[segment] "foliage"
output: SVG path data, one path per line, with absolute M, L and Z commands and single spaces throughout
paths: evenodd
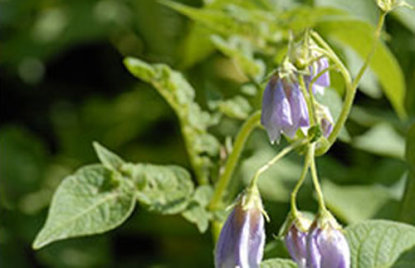
M 240 128 L 261 106 L 260 100 L 269 76 L 282 63 L 291 34 L 298 35 L 308 28 L 313 28 L 326 40 L 355 77 L 370 50 L 378 14 L 374 1 L 303 1 L 240 0 L 208 1 L 97 0 L 47 3 L 30 0 L 0 2 L 0 25 L 2 45 L 1 70 L 2 117 L 0 135 L 0 267 L 114 267 L 160 266 L 179 267 L 212 266 L 213 237 L 217 236 L 217 222 L 223 220 L 232 201 L 249 182 L 256 170 L 287 145 L 284 140 L 278 145 L 270 145 L 262 129 L 250 130 L 242 149 L 235 144 Z M 414 17 L 410 10 L 397 9 L 387 18 L 385 30 L 369 65 L 371 71 L 363 76 L 351 114 L 336 143 L 328 153 L 318 158 L 317 163 L 327 206 L 342 223 L 352 251 L 352 267 L 409 267 L 414 262 L 415 234 L 415 148 L 415 90 Z M 258 185 L 271 221 L 267 224 L 269 249 L 277 241 L 272 241 L 287 214 L 290 194 L 300 175 L 303 162 L 301 157 L 289 155 L 261 176 Z M 317 100 L 328 107 L 335 121 L 339 118 L 346 90 L 338 70 L 330 70 L 331 87 Z M 217 183 L 222 178 L 232 153 L 239 150 L 240 158 L 219 206 L 212 206 Z M 275 250 L 261 267 L 296 267 L 284 250 Z M 308 179 L 297 200 L 303 211 L 315 212 L 317 205 L 312 194 L 311 184 Z M 29 250 L 30 245 L 41 251 Z

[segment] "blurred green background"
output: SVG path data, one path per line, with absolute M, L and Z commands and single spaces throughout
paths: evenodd
M 247 80 L 235 66 L 233 61 L 215 49 L 209 38 L 214 31 L 152 0 L 0 0 L 0 88 L 1 92 L 0 145 L 0 267 L 196 267 L 211 267 L 213 263 L 213 245 L 210 232 L 199 235 L 196 227 L 179 216 L 161 216 L 145 211 L 138 206 L 132 216 L 119 228 L 106 234 L 57 242 L 37 251 L 31 250 L 31 243 L 44 222 L 52 194 L 62 179 L 82 165 L 97 162 L 91 143 L 97 140 L 129 161 L 180 165 L 190 168 L 176 117 L 171 109 L 152 87 L 133 78 L 121 63 L 125 56 L 134 56 L 149 62 L 163 62 L 182 72 L 196 90 L 198 103 L 206 110 L 212 99 L 229 98 L 238 94 L 241 85 L 247 85 Z M 329 207 L 345 225 L 369 218 L 383 218 L 413 222 L 400 214 L 400 205 L 408 173 L 404 155 L 406 133 L 415 116 L 415 15 L 399 10 L 387 18 L 384 38 L 403 71 L 406 87 L 405 109 L 409 118 L 400 121 L 380 88 L 373 74 L 366 75 L 356 99 L 356 106 L 347 125 L 349 135 L 336 144 L 329 153 L 318 161 L 323 187 Z M 301 157 L 291 156 L 280 163 L 260 181 L 266 208 L 272 219 L 267 228 L 269 243 L 277 232 L 288 210 L 288 195 L 301 169 Z M 376 24 L 378 12 L 374 0 L 336 1 L 320 0 L 290 1 L 252 0 L 252 6 L 268 4 L 281 11 L 300 6 L 312 8 L 330 5 L 372 25 Z M 242 186 L 239 182 L 248 180 L 257 167 L 275 154 L 275 147 L 269 146 L 264 130 L 257 130 L 250 140 L 234 179 L 234 192 L 227 198 L 232 199 Z M 242 121 L 234 118 L 223 118 L 212 130 L 223 144 L 228 136 L 233 137 Z M 240 1 L 216 1 L 189 0 L 180 2 L 193 7 L 211 6 L 242 5 Z M 301 193 L 301 208 L 315 212 L 316 206 L 309 183 Z M 352 72 L 356 71 L 361 61 L 350 50 L 338 48 Z M 286 256 L 286 252 L 276 243 L 268 245 L 266 256 Z M 249 101 L 253 109 L 258 109 L 258 98 Z

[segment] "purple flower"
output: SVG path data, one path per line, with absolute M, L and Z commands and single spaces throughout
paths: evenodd
M 263 96 L 261 122 L 266 129 L 271 142 L 271 143 L 278 142 L 282 133 L 292 138 L 294 137 L 298 129 L 302 127 L 309 127 L 309 122 L 308 111 L 306 102 L 297 82 L 294 76 L 289 78 L 287 74 L 280 77 L 280 73 L 271 78 L 264 92 Z
M 265 239 L 264 222 L 262 203 L 259 194 L 256 189 L 254 193 L 248 190 L 246 193 L 240 196 L 233 210 L 228 217 L 221 231 L 215 250 L 215 268 L 232 268 L 236 267 L 243 268 L 258 268 L 262 259 Z
M 330 217 L 315 221 L 310 230 L 307 240 L 307 268 L 350 268 L 350 250 L 346 239 L 342 233 L 336 221 L 330 215 Z
M 305 76 L 305 80 L 307 88 L 313 79 L 321 72 L 329 67 L 329 63 L 327 59 L 328 58 L 323 57 L 313 62 L 309 67 L 309 69 L 310 75 Z M 327 70 L 314 81 L 312 90 L 313 94 L 317 93 L 323 94 L 324 92 L 324 88 L 330 86 L 330 78 L 329 73 Z M 318 58 L 318 54 L 314 56 Z
M 306 261 L 307 251 L 306 244 L 307 232 L 304 232 L 300 230 L 293 224 L 289 230 L 285 237 L 285 244 L 292 259 L 297 263 L 299 268 L 305 268 L 306 266 Z
M 318 103 L 316 103 L 315 110 L 317 119 L 320 125 L 323 135 L 327 138 L 328 138 L 333 128 L 333 120 L 330 112 L 328 108 Z

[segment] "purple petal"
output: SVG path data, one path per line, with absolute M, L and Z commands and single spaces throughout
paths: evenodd
M 298 84 L 295 84 L 291 87 L 289 95 L 288 100 L 290 104 L 291 112 L 291 116 L 293 123 L 290 127 L 285 129 L 285 133 L 292 138 L 297 131 L 299 127 L 309 127 L 309 121 L 307 105 L 304 96 L 300 90 Z
M 327 58 L 321 58 L 315 63 L 316 67 L 316 69 L 314 73 L 314 76 L 318 75 L 320 72 L 329 67 L 329 64 Z M 330 85 L 330 81 L 329 72 L 327 71 L 323 74 L 315 81 L 315 85 L 318 85 L 324 87 L 329 87 Z
M 263 255 L 263 250 L 265 242 L 264 219 L 260 210 L 255 212 L 251 213 L 250 224 L 250 239 L 248 248 L 250 249 L 249 256 L 249 267 L 258 267 L 262 259 Z
M 323 134 L 327 139 L 331 133 L 333 129 L 333 126 L 331 122 L 325 118 L 324 117 L 321 121 L 321 126 L 323 133 Z
M 306 253 L 307 255 L 306 246 L 306 241 L 307 233 L 301 231 L 297 229 L 295 225 L 293 225 L 285 237 L 285 244 L 289 252 L 292 259 L 298 264 L 299 268 L 305 268 L 306 266 Z
M 262 106 L 261 123 L 266 129 L 271 142 L 279 141 L 282 130 L 292 126 L 291 110 L 289 102 L 283 88 L 281 81 L 278 77 L 273 77 L 268 84 L 264 92 L 263 97 Z
M 321 268 L 320 263 L 321 265 L 321 255 L 319 250 L 317 241 L 321 231 L 319 228 L 315 228 L 310 232 L 307 238 L 307 261 L 306 259 L 307 264 L 307 268 Z
M 241 204 L 237 204 L 229 216 L 222 229 L 215 250 L 215 268 L 222 268 L 235 267 L 246 268 L 258 268 L 262 258 L 265 239 L 264 222 L 261 210 L 254 208 L 244 209 Z
M 309 234 L 307 244 L 308 253 L 307 256 L 307 267 L 314 268 L 350 268 L 350 252 L 347 241 L 342 233 L 338 230 L 329 225 L 325 229 L 316 228 Z

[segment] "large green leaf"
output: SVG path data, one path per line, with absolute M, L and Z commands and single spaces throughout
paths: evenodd
M 351 268 L 370 268 L 391 267 L 400 257 L 403 254 L 415 246 L 415 227 L 410 225 L 390 221 L 380 220 L 368 220 L 346 228 L 346 235 L 351 251 Z M 410 263 L 413 265 L 415 261 L 413 258 Z M 414 266 L 396 266 L 399 267 L 412 267 Z M 406 257 L 405 261 L 409 261 Z
M 118 174 L 108 169 L 101 165 L 91 165 L 79 169 L 75 174 L 65 178 L 58 188 L 53 197 L 47 220 L 44 226 L 37 236 L 33 244 L 33 248 L 38 249 L 54 241 L 60 240 L 72 237 L 102 233 L 118 226 L 130 215 L 133 210 L 135 203 L 135 190 L 133 184 Z
M 292 260 L 275 258 L 273 259 L 266 260 L 261 263 L 261 268 L 297 268 L 298 266 L 295 262 L 291 261 Z
M 389 124 L 385 123 L 381 123 L 376 125 L 362 135 L 354 138 L 352 142 L 354 146 L 361 149 L 366 151 L 384 156 L 389 156 L 399 158 L 403 158 L 405 150 L 405 141 L 403 137 L 399 135 L 395 129 Z
M 396 59 L 385 44 L 379 40 L 377 48 L 369 65 L 372 70 L 376 75 L 386 96 L 390 101 L 399 116 L 403 117 L 406 115 L 404 107 L 404 100 L 406 88 L 403 73 Z M 322 33 L 333 41 L 350 47 L 361 57 L 365 58 L 370 51 L 374 38 L 374 27 L 368 23 L 355 19 L 343 18 L 339 19 L 321 20 L 318 24 L 318 31 Z
M 415 225 L 415 124 L 413 124 L 408 132 L 406 142 L 406 159 L 409 165 L 409 169 L 404 195 L 402 201 L 401 215 L 400 216 L 402 221 L 410 223 Z
M 219 152 L 219 143 L 215 137 L 207 132 L 207 128 L 214 122 L 209 113 L 203 111 L 195 101 L 195 92 L 193 88 L 186 80 L 181 73 L 173 70 L 168 66 L 164 64 L 155 64 L 151 65 L 138 59 L 132 58 L 125 58 L 124 63 L 129 71 L 135 76 L 153 85 L 175 111 L 179 119 L 192 166 L 195 170 L 199 182 L 204 183 L 208 182 L 209 172 L 209 168 L 212 163 L 207 155 L 214 156 Z
M 145 164 L 127 164 L 123 167 L 123 171 L 130 175 L 138 190 L 136 194 L 137 200 L 149 209 L 149 210 L 164 214 L 173 214 L 181 212 L 185 210 L 192 196 L 194 189 L 193 183 L 189 174 L 188 171 L 178 166 L 164 166 Z
M 355 185 L 339 186 L 329 181 L 323 181 L 323 190 L 327 206 L 341 219 L 348 223 L 353 223 L 372 218 L 389 201 L 392 200 L 392 194 L 379 185 Z

